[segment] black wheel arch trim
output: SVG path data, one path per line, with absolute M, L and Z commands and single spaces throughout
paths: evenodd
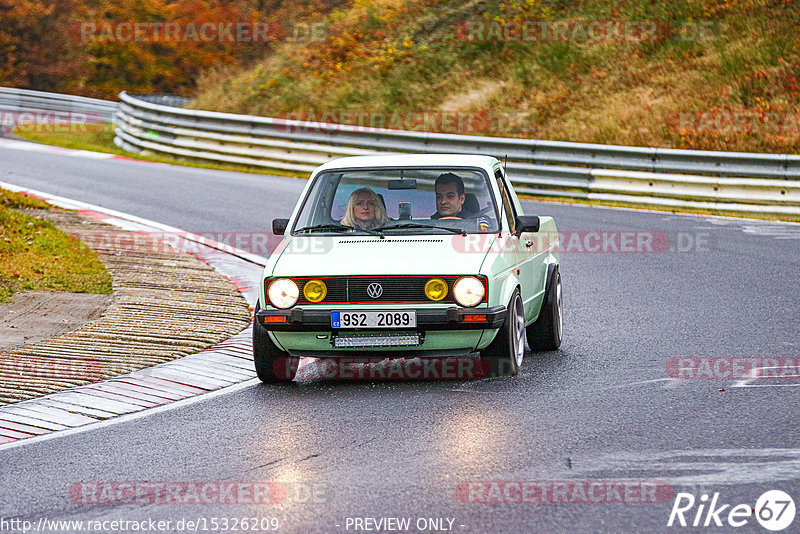
M 545 295 L 548 295 L 553 277 L 553 273 L 557 270 L 559 270 L 559 263 L 550 263 L 548 266 L 546 281 L 545 288 Z

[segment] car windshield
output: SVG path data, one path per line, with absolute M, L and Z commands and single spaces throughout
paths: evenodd
M 485 233 L 498 231 L 498 211 L 493 199 L 486 174 L 479 169 L 465 168 L 438 168 L 427 168 L 332 170 L 321 173 L 314 180 L 292 230 L 293 235 L 317 233 L 328 234 L 410 234 Z

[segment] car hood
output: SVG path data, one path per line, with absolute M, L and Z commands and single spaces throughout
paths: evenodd
M 368 275 L 395 274 L 457 274 L 478 273 L 487 252 L 496 238 L 496 234 L 472 234 L 467 236 L 455 235 L 387 236 L 383 239 L 372 236 L 308 236 L 290 237 L 276 253 L 280 254 L 273 271 L 273 276 L 312 276 L 364 274 Z

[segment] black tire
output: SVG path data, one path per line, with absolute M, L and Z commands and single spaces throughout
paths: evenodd
M 560 347 L 563 337 L 562 295 L 561 278 L 557 265 L 552 273 L 542 307 L 539 316 L 536 321 L 526 328 L 526 335 L 529 347 L 533 351 L 551 351 L 556 350 Z
M 480 352 L 481 356 L 487 364 L 491 376 L 513 376 L 518 374 L 524 355 L 525 348 L 524 343 L 524 319 L 523 304 L 518 290 L 515 290 L 509 302 L 508 313 L 504 322 L 492 343 Z
M 299 357 L 292 357 L 286 352 L 279 349 L 270 338 L 267 330 L 259 324 L 254 314 L 252 343 L 255 368 L 258 378 L 265 383 L 272 383 L 291 382 L 295 377 L 299 363 Z M 259 312 L 260 306 L 256 303 L 255 313 Z

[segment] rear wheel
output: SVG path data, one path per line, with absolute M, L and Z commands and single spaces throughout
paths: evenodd
M 525 347 L 524 342 L 525 329 L 523 305 L 519 292 L 515 290 L 509 303 L 507 317 L 492 343 L 481 352 L 481 356 L 489 365 L 491 376 L 513 376 L 518 373 L 523 360 Z
M 562 300 L 562 289 L 560 273 L 557 266 L 551 275 L 549 287 L 544 299 L 538 319 L 525 329 L 528 344 L 532 351 L 549 351 L 556 350 L 560 347 L 563 337 Z
M 258 321 L 254 315 L 253 328 L 253 352 L 255 368 L 258 378 L 265 383 L 272 383 L 289 382 L 293 380 L 296 374 L 299 363 L 299 358 L 290 356 L 287 352 L 280 350 L 270 338 L 268 332 Z M 256 303 L 255 313 L 257 314 L 260 308 Z

